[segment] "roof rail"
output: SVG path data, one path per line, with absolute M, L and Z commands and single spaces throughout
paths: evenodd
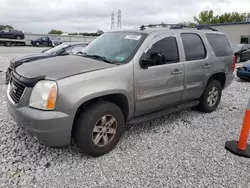
M 167 24 L 161 23 L 163 24 L 152 24 L 144 25 L 140 26 L 140 30 L 145 30 L 146 27 L 155 27 L 159 26 L 163 27 L 167 27 L 171 29 L 178 29 L 189 28 L 193 28 L 193 29 L 195 28 L 199 30 L 206 29 L 208 29 L 214 31 L 219 31 L 216 29 L 211 27 L 207 27 L 200 25 L 199 25 L 195 27 L 189 27 L 185 25 L 181 24 Z
M 160 24 L 152 24 L 144 25 L 140 26 L 140 30 L 143 30 L 147 27 L 158 27 L 159 26 L 163 27 L 176 28 L 174 27 L 179 28 L 181 28 L 185 25 L 179 24 L 168 24 L 162 23 Z
M 199 30 L 206 29 L 214 31 L 219 31 L 217 29 L 210 27 L 208 27 L 200 25 L 201 26 L 197 26 L 198 31 Z

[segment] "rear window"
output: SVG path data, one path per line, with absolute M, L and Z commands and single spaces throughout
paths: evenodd
M 181 36 L 183 42 L 184 48 L 185 53 L 186 61 L 190 61 L 204 59 L 206 56 L 206 50 L 204 46 L 203 42 L 199 35 L 192 33 L 182 33 Z
M 226 56 L 232 55 L 232 49 L 230 44 L 226 36 L 221 34 L 210 34 L 206 33 L 206 36 L 214 52 L 217 57 Z

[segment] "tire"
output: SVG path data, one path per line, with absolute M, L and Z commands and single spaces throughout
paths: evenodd
M 10 42 L 6 42 L 3 44 L 7 47 L 11 47 L 12 45 L 12 43 Z
M 124 117 L 123 113 L 120 108 L 116 105 L 112 103 L 106 101 L 102 101 L 91 104 L 83 111 L 81 113 L 77 118 L 75 122 L 75 129 L 74 135 L 77 147 L 89 156 L 96 157 L 103 155 L 109 152 L 116 146 L 120 139 L 124 131 Z M 94 128 L 97 123 L 101 123 L 102 117 L 107 116 L 106 120 L 110 120 L 112 116 L 116 121 L 110 126 L 114 127 L 111 129 L 115 132 L 114 134 L 108 133 L 105 134 L 105 130 L 96 129 L 100 133 L 94 133 Z M 104 135 L 99 142 L 94 143 L 94 141 L 97 137 L 98 134 L 104 134 L 105 138 L 111 141 L 105 145 L 104 143 Z M 112 132 L 110 127 L 108 128 L 104 128 L 108 131 Z M 116 126 L 116 132 L 114 130 Z M 100 128 L 101 126 L 97 126 Z
M 241 61 L 241 57 L 242 56 L 238 55 L 236 57 L 236 63 L 240 63 Z
M 198 109 L 201 111 L 206 113 L 210 113 L 216 110 L 217 107 L 220 102 L 221 98 L 222 91 L 222 87 L 220 82 L 216 80 L 210 80 L 205 89 L 200 99 L 199 100 L 200 104 L 199 102 Z M 209 100 L 209 92 L 211 92 L 213 90 L 217 91 L 217 97 L 212 97 L 214 102 L 211 102 L 211 100 Z M 210 105 L 207 103 L 209 103 L 208 100 L 210 101 Z M 216 93 L 214 92 L 213 92 L 214 94 Z
M 36 46 L 40 46 L 40 43 L 38 42 L 35 43 Z
M 16 36 L 17 41 L 18 40 L 21 40 L 21 37 L 20 36 Z

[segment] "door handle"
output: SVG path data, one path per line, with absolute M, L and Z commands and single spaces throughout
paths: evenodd
M 202 67 L 205 68 L 210 68 L 212 66 L 210 64 L 206 64 Z
M 179 70 L 180 69 L 176 69 L 170 74 L 175 75 L 182 74 L 184 72 Z

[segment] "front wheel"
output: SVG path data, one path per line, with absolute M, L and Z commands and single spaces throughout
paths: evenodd
M 94 103 L 86 108 L 77 118 L 75 124 L 75 140 L 77 145 L 82 151 L 91 156 L 96 157 L 106 154 L 110 151 L 116 146 L 120 139 L 124 131 L 124 117 L 123 113 L 120 108 L 116 105 L 112 103 L 105 101 Z
M 200 110 L 203 112 L 209 113 L 215 111 L 221 99 L 222 89 L 221 83 L 219 81 L 215 80 L 211 80 L 206 87 L 199 101 L 200 101 L 199 105 L 198 106 L 199 110 Z

